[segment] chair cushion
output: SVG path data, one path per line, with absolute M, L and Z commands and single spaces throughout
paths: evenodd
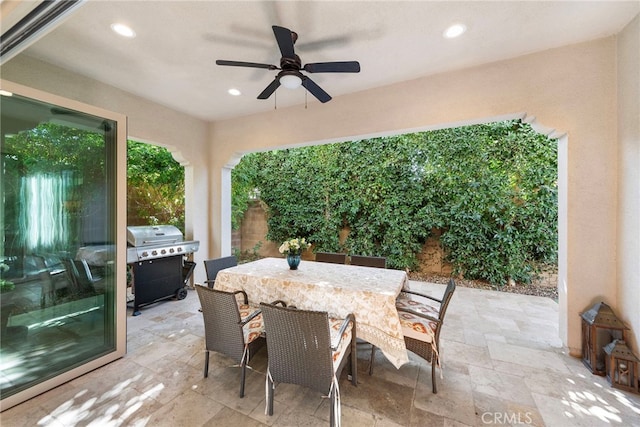
M 419 301 L 414 298 L 420 298 L 411 294 L 401 293 L 396 300 L 396 307 L 400 308 L 400 307 L 409 309 L 425 314 L 429 315 L 435 318 L 439 318 L 439 306 L 437 307 L 424 302 Z
M 264 334 L 265 329 L 262 314 L 259 314 L 249 322 L 243 326 L 243 332 L 245 344 L 248 344 Z M 240 316 L 242 321 L 260 308 L 252 304 L 247 304 L 239 303 L 238 305 Z
M 342 339 L 338 345 L 340 338 L 339 331 L 345 319 L 331 318 L 330 316 L 329 321 L 331 337 L 331 346 L 334 347 L 339 346 L 332 354 L 333 358 L 333 364 L 334 372 L 337 370 L 346 352 L 346 349 L 351 345 L 352 325 L 351 321 L 342 336 Z
M 437 323 L 404 311 L 399 311 L 399 316 L 404 336 L 416 339 L 425 342 L 433 342 L 434 333 L 437 327 Z M 426 314 L 439 319 L 439 308 L 412 299 L 406 294 L 401 294 L 396 301 L 396 307 L 410 309 L 417 312 Z

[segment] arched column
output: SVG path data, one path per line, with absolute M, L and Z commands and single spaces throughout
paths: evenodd
M 220 213 L 218 227 L 213 227 L 219 229 L 219 243 L 220 251 L 219 256 L 225 256 L 232 255 L 232 223 L 231 219 L 232 211 L 232 170 L 238 164 L 241 159 L 243 154 L 234 152 L 230 159 L 221 167 L 220 174 Z
M 569 338 L 568 299 L 569 290 L 567 286 L 568 282 L 568 169 L 568 137 L 566 133 L 546 126 L 538 122 L 535 116 L 527 115 L 522 120 L 527 123 L 537 132 L 557 140 L 558 201 L 558 269 L 557 276 L 558 298 L 559 324 L 559 337 L 564 343 L 568 343 Z M 574 349 L 571 354 L 576 357 L 581 356 Z

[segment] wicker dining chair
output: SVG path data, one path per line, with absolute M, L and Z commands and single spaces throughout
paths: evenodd
M 338 381 L 345 365 L 349 365 L 348 371 L 353 385 L 357 387 L 357 355 L 355 347 L 356 323 L 354 315 L 350 314 L 344 319 L 330 318 L 326 312 L 302 310 L 291 307 L 285 308 L 261 302 L 260 306 L 263 314 L 266 334 L 268 357 L 266 411 L 267 415 L 273 415 L 275 383 L 285 383 L 301 385 L 329 396 L 331 401 L 330 418 L 330 426 L 340 425 L 340 407 Z
M 450 279 L 441 300 L 437 298 L 414 291 L 403 289 L 396 300 L 396 306 L 400 319 L 407 349 L 431 363 L 432 391 L 437 394 L 436 375 L 436 369 L 439 365 L 440 359 L 439 353 L 440 349 L 439 338 L 447 309 L 456 287 L 455 281 Z M 375 352 L 375 347 L 372 347 L 369 374 L 372 375 Z M 429 304 L 428 300 L 439 304 Z
M 220 291 L 197 284 L 195 286 L 201 304 L 205 330 L 205 356 L 204 377 L 208 377 L 209 361 L 209 352 L 214 351 L 226 355 L 238 363 L 241 369 L 240 397 L 244 397 L 244 390 L 247 365 L 254 355 L 265 345 L 264 332 L 264 324 L 258 307 L 249 304 L 247 295 L 244 291 L 228 292 Z M 237 295 L 242 295 L 242 300 L 238 302 Z
M 350 264 L 352 265 L 361 266 L 382 268 L 386 268 L 386 257 L 369 256 L 355 255 L 350 255 Z
M 236 266 L 238 265 L 238 261 L 236 256 L 227 256 L 213 259 L 205 260 L 204 263 L 207 279 L 205 282 L 209 288 L 213 288 L 217 275 L 220 270 Z
M 315 262 L 320 262 L 340 264 L 346 264 L 346 254 L 342 253 L 324 252 L 316 252 L 315 257 Z

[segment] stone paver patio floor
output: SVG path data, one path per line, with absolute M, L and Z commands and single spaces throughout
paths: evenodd
M 340 383 L 343 426 L 476 426 L 491 425 L 580 426 L 640 426 L 640 396 L 611 388 L 605 378 L 592 375 L 579 360 L 569 356 L 558 337 L 558 307 L 553 299 L 458 287 L 450 305 L 441 337 L 443 368 L 436 395 L 431 392 L 430 365 L 413 354 L 409 363 L 397 370 L 378 352 L 373 376 L 367 375 L 369 348 L 363 345 L 359 353 L 359 386 L 354 388 L 343 375 Z M 10 409 L 0 415 L 1 426 L 191 426 L 327 426 L 329 416 L 328 401 L 315 392 L 296 386 L 283 384 L 276 387 L 274 416 L 264 415 L 264 375 L 267 359 L 264 351 L 257 355 L 247 376 L 246 397 L 238 398 L 239 369 L 231 367 L 230 359 L 212 353 L 209 378 L 203 378 L 203 326 L 196 292 L 190 290 L 186 300 L 161 302 L 144 308 L 141 316 L 133 317 L 128 313 L 128 352 L 125 357 Z M 410 286 L 440 296 L 445 285 L 412 281 Z

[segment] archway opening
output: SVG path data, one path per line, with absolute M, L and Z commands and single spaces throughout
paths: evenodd
M 185 234 L 185 167 L 175 160 L 169 149 L 160 146 L 129 139 L 127 150 L 127 176 L 128 180 L 127 191 L 127 226 L 168 224 L 175 226 Z
M 270 217 L 268 229 L 264 224 L 255 224 L 258 230 L 244 230 L 249 236 L 235 252 L 240 255 L 277 256 L 277 241 L 291 237 L 284 234 L 293 232 L 315 242 L 316 249 L 390 257 L 390 265 L 395 268 L 432 272 L 426 264 L 436 256 L 441 272 L 485 280 L 497 286 L 518 282 L 529 283 L 532 276 L 529 270 L 536 261 L 557 266 L 558 220 L 558 161 L 556 140 L 540 134 L 519 119 L 421 132 L 414 132 L 334 144 L 319 144 L 296 149 L 254 154 L 244 159 L 255 162 L 249 167 L 243 160 L 234 174 L 234 209 L 245 206 L 254 191 L 250 177 L 260 173 L 266 205 L 281 218 Z M 257 211 L 253 208 L 252 217 L 244 221 L 256 221 Z M 436 250 L 445 248 L 434 254 L 433 235 L 436 235 Z M 446 257 L 449 261 L 443 271 L 441 260 Z M 238 191 L 238 183 L 251 186 Z M 408 234 L 416 235 L 415 239 L 402 239 Z M 446 243 L 438 249 L 437 238 Z M 309 191 L 313 184 L 323 189 Z M 431 238 L 430 248 L 425 247 L 427 238 Z M 237 227 L 238 212 L 233 213 Z M 326 229 L 329 217 L 334 221 Z

